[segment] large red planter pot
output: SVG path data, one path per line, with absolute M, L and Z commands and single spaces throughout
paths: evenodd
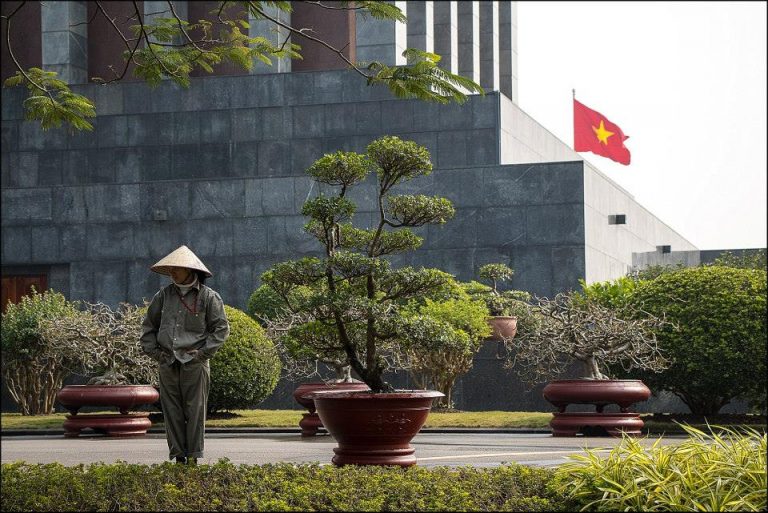
M 151 424 L 148 413 L 128 413 L 130 409 L 143 404 L 151 404 L 157 402 L 159 398 L 159 393 L 154 387 L 147 385 L 70 385 L 62 388 L 57 394 L 57 399 L 71 414 L 67 416 L 63 425 L 66 437 L 77 437 L 83 429 L 90 428 L 97 432 L 112 436 L 138 436 L 145 435 Z M 121 413 L 107 414 L 84 414 L 78 415 L 78 410 L 84 406 L 104 406 L 117 407 Z
M 513 316 L 494 316 L 489 318 L 488 323 L 492 331 L 490 338 L 494 340 L 512 339 L 515 336 L 517 327 L 517 317 Z
M 300 405 L 309 410 L 309 413 L 305 413 L 299 423 L 302 437 L 313 436 L 317 434 L 318 429 L 323 427 L 322 421 L 316 412 L 314 401 L 306 395 L 316 391 L 351 390 L 365 391 L 370 389 L 364 382 L 357 380 L 347 382 L 343 381 L 327 383 L 323 382 L 313 382 L 300 384 L 293 393 L 293 396 Z
M 383 393 L 339 391 L 320 391 L 309 394 L 314 401 L 317 412 L 323 424 L 338 443 L 332 462 L 338 466 L 349 464 L 360 465 L 398 465 L 402 467 L 416 465 L 415 449 L 409 443 L 425 423 L 434 399 L 445 395 L 436 391 L 404 390 L 391 393 Z
M 159 393 L 153 386 L 147 385 L 69 385 L 63 387 L 57 394 L 58 401 L 75 416 L 82 406 L 113 406 L 118 408 L 121 414 L 127 414 L 129 410 L 139 405 L 156 403 L 159 398 Z
M 600 413 L 607 404 L 618 404 L 622 413 L 626 413 L 628 407 L 634 403 L 646 400 L 651 396 L 651 390 L 640 380 L 595 380 L 577 379 L 575 380 L 555 380 L 546 385 L 543 391 L 544 398 L 559 409 L 561 414 L 569 404 L 594 404 Z

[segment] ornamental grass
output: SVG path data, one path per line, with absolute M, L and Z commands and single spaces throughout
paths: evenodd
M 690 438 L 679 445 L 662 446 L 661 439 L 646 449 L 637 439 L 627 437 L 607 456 L 598 454 L 593 450 L 587 450 L 585 455 L 571 455 L 572 461 L 559 466 L 554 487 L 579 505 L 581 511 L 766 511 L 766 433 L 750 428 L 732 429 L 712 425 L 707 432 L 685 425 L 681 425 Z

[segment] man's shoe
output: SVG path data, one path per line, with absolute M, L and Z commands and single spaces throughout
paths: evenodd
M 182 456 L 179 456 L 175 458 L 175 462 L 178 464 L 186 464 L 187 462 L 187 458 Z
M 198 462 L 198 459 L 195 457 L 191 457 L 187 458 L 187 464 L 192 466 L 196 466 Z

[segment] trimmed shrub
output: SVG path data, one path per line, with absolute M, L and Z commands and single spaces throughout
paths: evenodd
M 626 376 L 642 379 L 653 390 L 669 390 L 681 398 L 694 414 L 714 415 L 733 398 L 748 396 L 765 404 L 766 376 L 766 271 L 708 266 L 663 273 L 653 280 L 639 282 L 632 296 L 632 302 L 653 315 L 664 316 L 677 326 L 666 326 L 657 333 L 659 346 L 665 356 L 675 361 L 670 367 L 660 373 L 633 371 Z
M 553 475 L 553 470 L 513 465 L 490 468 L 408 468 L 347 466 L 339 468 L 314 464 L 234 465 L 221 459 L 217 464 L 192 467 L 167 463 L 152 466 L 122 463 L 67 467 L 57 463 L 32 465 L 21 462 L 1 465 L 2 489 L 0 500 L 2 511 L 341 511 L 566 511 L 561 495 L 547 487 Z
M 644 448 L 639 441 L 627 436 L 607 457 L 600 456 L 593 450 L 588 450 L 586 455 L 570 456 L 574 461 L 559 466 L 553 487 L 577 502 L 580 510 L 599 511 L 766 511 L 766 476 L 766 435 L 750 429 L 745 435 L 721 427 L 722 434 L 704 432 L 688 426 L 682 426 L 691 438 L 678 445 L 662 445 L 659 441 L 650 448 Z
M 77 312 L 75 306 L 60 293 L 50 290 L 39 293 L 33 289 L 32 294 L 23 296 L 18 304 L 9 303 L 0 323 L 0 339 L 2 346 L 2 376 L 11 397 L 18 404 L 22 415 L 51 414 L 53 410 L 57 392 L 62 386 L 64 378 L 70 373 L 66 368 L 72 364 L 43 337 L 43 321 L 74 316 Z
M 277 351 L 272 341 L 268 339 L 260 325 L 245 313 L 232 307 L 225 305 L 225 310 L 230 326 L 230 335 L 211 360 L 211 386 L 208 402 L 208 412 L 224 411 L 251 408 L 269 396 L 275 388 L 279 378 L 281 367 Z

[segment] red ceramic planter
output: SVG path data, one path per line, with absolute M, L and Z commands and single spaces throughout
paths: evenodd
M 571 413 L 555 414 L 550 424 L 553 436 L 560 437 L 575 436 L 587 428 L 602 428 L 607 435 L 618 437 L 624 434 L 631 436 L 640 436 L 643 422 L 636 413 L 605 413 L 587 412 L 585 413 Z
M 147 385 L 70 385 L 62 388 L 57 395 L 58 400 L 71 414 L 67 416 L 64 425 L 65 437 L 77 437 L 83 429 L 90 428 L 97 432 L 112 436 L 138 436 L 146 434 L 147 430 L 152 425 L 147 413 L 140 413 L 128 414 L 129 410 L 139 405 L 155 403 L 159 398 L 159 393 L 154 387 Z M 84 414 L 78 415 L 78 410 L 84 406 L 100 406 L 117 407 L 121 413 L 115 414 Z
M 89 428 L 99 433 L 114 437 L 126 436 L 140 436 L 145 435 L 147 431 L 152 424 L 148 417 L 149 413 L 134 413 L 130 414 L 91 414 L 69 415 L 65 419 L 63 426 L 65 430 L 65 437 L 78 437 L 80 433 L 83 429 Z
M 651 392 L 641 380 L 595 380 L 577 379 L 575 380 L 559 380 L 553 381 L 546 385 L 543 391 L 544 398 L 563 412 L 569 404 L 594 404 L 600 413 L 607 404 L 618 404 L 622 413 L 626 412 L 628 407 L 634 403 L 646 400 L 650 397 Z
M 444 396 L 438 391 L 408 390 L 391 393 L 354 392 L 346 391 L 318 391 L 308 395 L 313 399 L 319 416 L 323 424 L 338 443 L 332 462 L 338 466 L 349 464 L 360 465 L 398 465 L 404 467 L 416 465 L 415 449 L 409 443 L 424 424 L 431 408 L 433 399 Z
M 139 405 L 155 403 L 159 398 L 159 392 L 153 387 L 149 385 L 69 385 L 62 388 L 57 395 L 58 401 L 75 416 L 82 406 L 113 406 L 118 408 L 121 414 L 127 414 L 129 410 Z
M 363 382 L 356 380 L 349 382 L 333 382 L 329 383 L 321 382 L 316 382 L 304 383 L 298 386 L 293 395 L 296 401 L 305 408 L 309 409 L 309 413 L 305 413 L 299 423 L 302 437 L 314 436 L 323 425 L 316 411 L 314 401 L 306 395 L 316 391 L 351 390 L 367 391 L 370 388 Z
M 489 318 L 488 322 L 492 330 L 492 333 L 490 338 L 495 340 L 510 339 L 515 336 L 517 327 L 517 317 L 513 316 L 494 316 Z

